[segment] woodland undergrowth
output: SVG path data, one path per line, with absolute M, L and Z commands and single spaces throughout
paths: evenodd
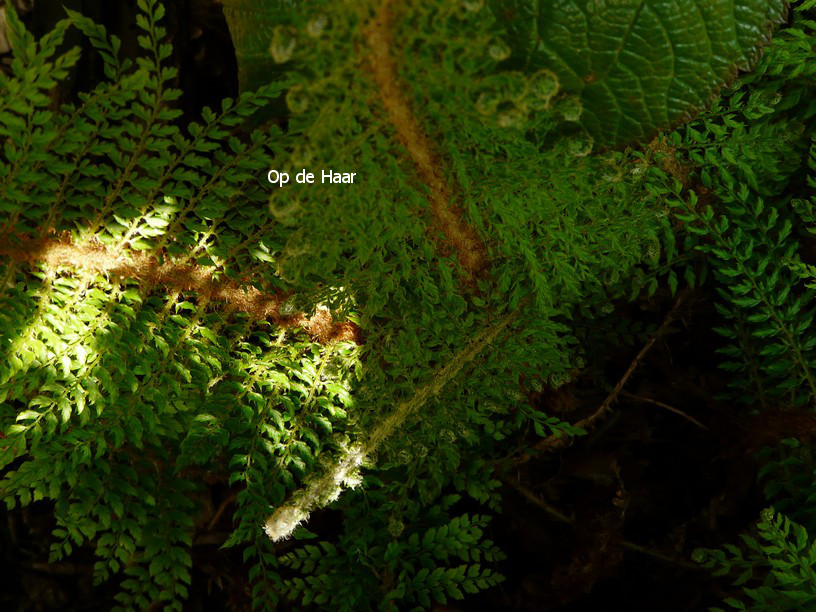
M 261 66 L 273 68 L 258 89 L 250 58 L 239 64 L 246 91 L 191 120 L 179 110 L 178 76 L 161 1 L 138 0 L 139 56 L 122 53 L 122 40 L 70 9 L 52 31 L 38 41 L 7 6 L 13 61 L 0 80 L 0 347 L 1 496 L 9 509 L 47 501 L 54 508 L 50 563 L 92 550 L 94 584 L 116 584 L 118 608 L 181 607 L 189 595 L 196 542 L 220 523 L 230 523 L 221 548 L 241 551 L 246 597 L 260 610 L 290 604 L 342 610 L 425 608 L 498 586 L 505 556 L 490 536 L 492 521 L 502 521 L 502 481 L 511 483 L 552 518 L 571 521 L 557 505 L 513 480 L 517 467 L 567 447 L 609 415 L 651 350 L 674 329 L 690 295 L 716 298 L 718 322 L 712 334 L 730 390 L 719 401 L 737 404 L 746 418 L 771 413 L 790 423 L 810 411 L 816 398 L 816 268 L 809 253 L 816 216 L 814 0 L 794 3 L 789 20 L 757 56 L 759 45 L 783 12 L 781 2 L 738 2 L 733 40 L 711 39 L 704 72 L 712 78 L 650 111 L 638 127 L 618 116 L 614 135 L 603 131 L 592 83 L 619 73 L 589 74 L 579 89 L 553 58 L 515 48 L 516 16 L 485 2 L 315 2 L 305 11 L 272 1 L 276 22 L 241 19 L 241 2 L 224 2 L 236 47 L 264 38 Z M 816 601 L 813 478 L 810 437 L 785 427 L 784 443 L 764 445 L 760 477 L 772 505 L 740 546 L 696 550 L 693 558 L 722 574 L 740 570 L 726 602 L 736 609 L 785 609 Z M 625 346 L 635 358 L 619 378 L 599 383 L 604 400 L 570 416 L 551 409 L 603 361 L 604 348 Z M 98 56 L 104 77 L 92 90 L 58 99 L 81 55 L 63 42 L 70 28 L 80 31 Z M 355 185 L 293 184 L 277 189 L 265 179 L 272 168 L 294 175 L 302 168 L 357 172 Z M 625 304 L 650 304 L 664 322 L 635 334 Z M 745 69 L 696 118 L 677 127 L 738 70 Z M 706 423 L 672 407 L 670 398 L 656 403 L 701 428 Z M 331 529 L 310 531 L 316 514 L 337 522 Z M 623 521 L 625 473 L 613 509 Z M 227 492 L 218 511 L 211 509 L 213 486 Z M 644 552 L 644 547 L 621 540 L 619 547 Z

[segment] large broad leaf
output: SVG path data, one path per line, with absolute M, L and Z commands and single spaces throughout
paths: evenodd
M 783 0 L 492 0 L 492 7 L 498 19 L 507 29 L 507 41 L 514 52 L 508 62 L 529 71 L 547 68 L 558 74 L 562 90 L 579 95 L 583 104 L 582 123 L 600 146 L 615 146 L 652 137 L 658 130 L 668 128 L 706 107 L 722 86 L 734 78 L 738 70 L 749 68 L 777 22 L 781 21 L 786 7 Z
M 598 146 L 616 146 L 651 138 L 658 130 L 670 128 L 706 107 L 722 86 L 734 78 L 739 70 L 749 68 L 775 25 L 784 16 L 785 0 L 491 0 L 491 8 L 505 31 L 512 53 L 506 64 L 531 72 L 546 68 L 558 75 L 562 91 L 579 96 L 583 107 L 580 121 Z M 275 39 L 293 19 L 296 11 L 308 10 L 309 0 L 223 0 L 225 14 L 234 40 L 242 89 L 253 89 L 274 79 L 286 66 L 287 39 Z M 277 59 L 270 50 L 279 50 Z
M 239 83 L 242 91 L 252 91 L 270 82 L 286 70 L 285 62 L 275 62 L 270 52 L 276 26 L 291 23 L 294 11 L 304 4 L 303 0 L 222 0 L 225 15 L 235 49 L 239 72 Z

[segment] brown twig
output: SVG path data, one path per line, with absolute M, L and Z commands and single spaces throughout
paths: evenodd
M 670 564 L 696 571 L 708 571 L 702 566 L 691 563 L 678 559 L 643 546 L 626 540 L 620 542 L 622 547 L 651 557 Z
M 568 516 L 540 498 L 535 493 L 518 482 L 511 479 L 506 479 L 503 481 L 514 489 L 526 499 L 539 508 L 543 510 L 554 519 L 561 522 L 573 525 L 575 521 L 574 517 Z
M 704 430 L 708 430 L 709 428 L 693 417 L 682 411 L 668 404 L 654 399 L 638 395 L 623 390 L 620 394 L 625 397 L 635 400 L 654 405 L 679 415 L 686 419 L 698 427 Z
M 207 532 L 211 532 L 218 523 L 226 510 L 227 507 L 237 499 L 237 492 L 233 492 L 223 500 L 214 514 L 206 529 Z
M 23 563 L 32 570 L 38 572 L 51 575 L 66 576 L 81 574 L 88 574 L 93 573 L 93 569 L 92 565 L 88 565 L 66 562 L 56 562 L 52 563 L 38 562 Z
M 229 539 L 230 531 L 221 531 L 217 532 L 206 532 L 196 536 L 194 542 L 194 546 L 210 546 L 214 545 L 221 546 Z
M 643 346 L 608 396 L 592 414 L 576 422 L 573 426 L 585 430 L 591 429 L 597 421 L 603 417 L 611 408 L 612 403 L 617 400 L 625 385 L 643 361 L 646 356 L 656 343 L 666 332 L 671 324 L 675 319 L 681 305 L 687 296 L 688 290 L 684 289 L 679 294 L 674 304 L 659 327 L 652 335 L 648 342 Z M 558 449 L 566 447 L 572 441 L 570 436 L 559 434 L 553 434 L 539 441 L 534 447 L 536 451 L 542 451 L 546 449 Z M 525 463 L 532 457 L 534 453 L 526 453 L 517 459 L 517 463 Z
M 537 496 L 534 492 L 517 482 L 507 479 L 504 482 L 513 488 L 534 505 L 545 512 L 556 521 L 568 524 L 574 528 L 578 527 L 574 518 L 566 515 L 554 507 Z M 702 567 L 670 556 L 638 544 L 626 540 L 622 540 L 617 541 L 622 548 L 641 553 L 664 562 L 697 571 L 705 570 Z

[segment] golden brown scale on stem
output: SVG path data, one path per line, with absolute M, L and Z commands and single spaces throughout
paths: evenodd
M 442 234 L 443 246 L 453 251 L 470 280 L 484 272 L 488 265 L 486 248 L 474 230 L 464 221 L 462 208 L 455 204 L 454 193 L 440 169 L 440 160 L 427 136 L 421 128 L 401 87 L 397 75 L 397 68 L 391 53 L 393 45 L 392 25 L 393 19 L 392 0 L 382 0 L 375 16 L 365 30 L 365 38 L 369 52 L 368 61 L 369 71 L 379 91 L 380 100 L 390 122 L 394 126 L 399 140 L 408 153 L 415 166 L 418 177 L 428 188 L 428 194 L 435 230 Z
M 361 341 L 359 327 L 351 322 L 336 322 L 326 308 L 318 308 L 311 317 L 301 312 L 287 317 L 280 313 L 280 308 L 289 295 L 282 292 L 266 293 L 250 285 L 245 286 L 235 280 L 215 278 L 213 268 L 169 261 L 160 262 L 155 256 L 139 251 L 116 255 L 99 242 L 93 241 L 77 244 L 67 233 L 57 237 L 30 238 L 25 236 L 0 236 L 0 256 L 8 257 L 17 262 L 32 264 L 43 263 L 50 269 L 62 267 L 74 268 L 122 279 L 129 278 L 136 279 L 145 291 L 161 286 L 178 291 L 195 291 L 200 298 L 210 303 L 221 303 L 231 310 L 243 312 L 258 320 L 268 320 L 283 328 L 302 327 L 316 340 L 322 343 L 337 341 Z

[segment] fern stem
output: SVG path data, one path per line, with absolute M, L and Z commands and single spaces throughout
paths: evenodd
M 362 441 L 347 449 L 335 465 L 321 476 L 309 482 L 305 488 L 297 492 L 289 502 L 279 507 L 267 520 L 263 529 L 274 542 L 287 538 L 301 522 L 306 521 L 311 512 L 337 499 L 344 485 L 353 484 L 358 480 L 356 474 L 366 458 L 374 454 L 383 442 L 392 435 L 411 416 L 431 399 L 436 396 L 474 359 L 517 319 L 520 313 L 520 307 L 504 316 L 492 325 L 485 328 L 477 335 L 409 399 L 400 402 L 387 418 L 372 428 Z

